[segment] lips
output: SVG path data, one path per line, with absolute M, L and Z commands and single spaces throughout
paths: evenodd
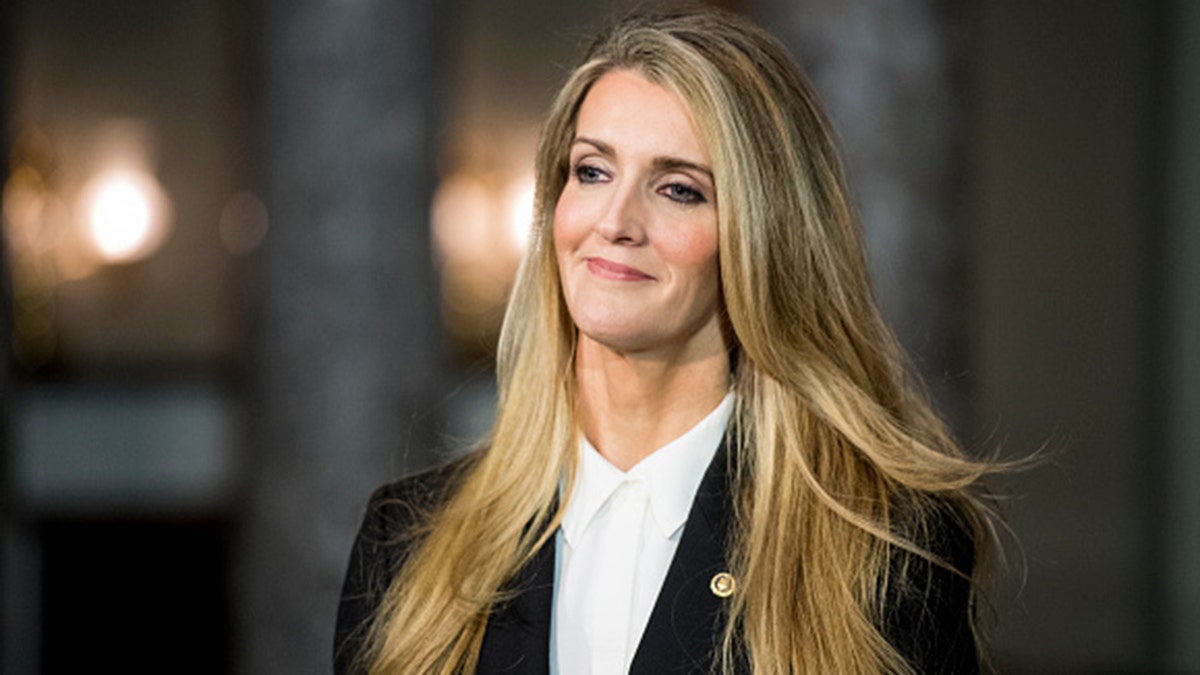
M 589 272 L 601 278 L 617 281 L 644 281 L 653 280 L 654 277 L 638 269 L 599 257 L 590 257 L 586 259 Z

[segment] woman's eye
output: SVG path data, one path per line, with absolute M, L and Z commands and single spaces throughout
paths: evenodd
M 674 201 L 684 204 L 699 204 L 707 201 L 702 193 L 698 190 L 687 185 L 679 183 L 673 183 L 663 187 L 662 191 L 667 197 Z
M 595 183 L 602 181 L 604 177 L 604 173 L 599 168 L 585 164 L 580 164 L 575 167 L 574 171 L 576 178 L 579 182 L 584 184 Z

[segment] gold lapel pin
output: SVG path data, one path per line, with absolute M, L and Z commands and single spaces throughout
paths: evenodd
M 730 596 L 735 592 L 736 586 L 736 582 L 733 576 L 727 572 L 720 572 L 712 577 L 710 584 L 710 590 L 716 596 L 722 598 L 726 598 Z

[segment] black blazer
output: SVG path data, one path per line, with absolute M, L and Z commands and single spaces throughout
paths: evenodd
M 714 644 L 724 628 L 725 601 L 710 590 L 712 576 L 728 569 L 725 552 L 731 509 L 726 453 L 723 445 L 702 479 L 675 554 L 630 667 L 630 675 L 690 674 L 707 675 L 712 669 Z M 362 644 L 364 628 L 373 615 L 381 595 L 406 553 L 403 534 L 415 526 L 421 513 L 444 498 L 453 469 L 440 469 L 382 487 L 374 494 L 352 551 L 338 612 L 334 649 L 335 673 L 354 673 L 352 659 Z M 923 673 L 977 673 L 979 666 L 968 618 L 969 585 L 960 577 L 933 565 L 918 562 L 909 567 L 908 590 L 893 603 L 884 630 L 894 645 Z M 487 624 L 476 673 L 482 675 L 497 673 L 548 675 L 555 560 L 555 541 L 551 539 L 511 584 L 518 592 L 514 599 L 494 608 Z M 953 529 L 940 547 L 960 569 L 970 569 L 969 547 L 961 530 Z

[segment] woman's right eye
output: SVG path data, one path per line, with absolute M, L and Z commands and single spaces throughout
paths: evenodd
M 594 166 L 582 163 L 577 165 L 574 170 L 575 176 L 578 181 L 583 184 L 596 183 L 601 182 L 605 176 L 602 170 Z

